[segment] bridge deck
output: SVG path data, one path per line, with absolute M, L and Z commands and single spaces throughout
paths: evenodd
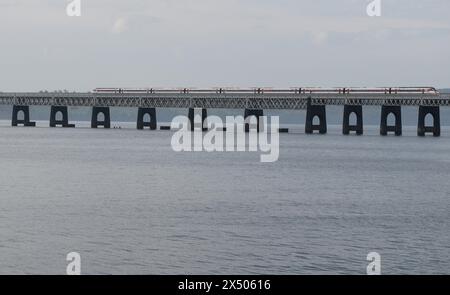
M 382 94 L 378 93 L 356 94 L 344 94 L 316 93 L 312 94 L 285 92 L 261 93 L 254 93 L 233 91 L 233 93 L 207 93 L 201 92 L 179 93 L 89 93 L 0 93 L 0 105 L 10 105 L 73 106 L 91 106 L 169 108 L 207 108 L 250 109 L 306 109 L 309 97 L 312 105 L 376 105 L 399 106 L 450 106 L 450 94 Z

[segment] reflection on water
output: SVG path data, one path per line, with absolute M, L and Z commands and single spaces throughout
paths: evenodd
M 258 153 L 174 153 L 170 147 L 171 132 L 126 129 L 112 130 L 29 128 L 0 127 L 0 274 L 14 273 L 64 274 L 66 267 L 66 254 L 75 251 L 81 253 L 83 274 L 258 274 L 331 274 L 338 273 L 365 274 L 367 253 L 374 251 L 381 253 L 383 273 L 448 273 L 450 268 L 450 181 L 450 130 L 444 129 L 442 138 L 419 138 L 415 136 L 415 128 L 406 129 L 403 137 L 379 137 L 377 127 L 367 127 L 364 137 L 342 136 L 338 127 L 331 127 L 328 135 L 281 134 L 280 160 L 275 163 L 260 163 Z

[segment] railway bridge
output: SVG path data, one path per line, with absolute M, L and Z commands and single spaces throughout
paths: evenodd
M 31 121 L 29 106 L 50 106 L 49 126 L 76 127 L 69 123 L 68 106 L 92 107 L 91 128 L 99 127 L 110 128 L 111 123 L 110 107 L 127 107 L 138 108 L 136 128 L 141 129 L 148 127 L 152 130 L 157 129 L 157 108 L 187 108 L 192 130 L 194 130 L 194 109 L 201 109 L 203 120 L 207 115 L 207 109 L 219 108 L 224 109 L 239 109 L 244 110 L 244 117 L 256 116 L 258 118 L 263 115 L 264 110 L 306 110 L 305 132 L 309 134 L 316 132 L 323 134 L 327 132 L 326 113 L 326 105 L 344 105 L 343 118 L 343 134 L 354 132 L 359 135 L 363 134 L 363 106 L 381 106 L 380 131 L 381 136 L 392 132 L 399 137 L 402 133 L 402 106 L 418 106 L 417 134 L 422 137 L 429 132 L 435 136 L 440 136 L 441 132 L 440 123 L 440 107 L 450 107 L 450 94 L 440 94 L 432 88 L 376 88 L 372 89 L 362 88 L 317 89 L 307 88 L 298 88 L 285 90 L 263 89 L 259 88 L 244 90 L 215 89 L 197 90 L 182 89 L 172 90 L 99 88 L 91 92 L 66 93 L 54 92 L 0 92 L 0 105 L 12 105 L 12 126 L 35 126 L 35 122 Z M 395 118 L 395 125 L 388 125 L 387 118 L 391 113 Z M 433 118 L 433 124 L 427 127 L 425 117 L 430 114 Z M 352 114 L 356 114 L 356 124 L 352 125 L 349 118 Z M 143 120 L 147 114 L 151 117 L 149 121 Z M 98 119 L 100 114 L 104 114 L 102 120 Z M 62 119 L 57 119 L 59 113 Z

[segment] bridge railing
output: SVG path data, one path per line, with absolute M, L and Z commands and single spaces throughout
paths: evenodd
M 137 94 L 129 93 L 113 94 L 88 92 L 81 93 L 0 93 L 0 105 L 9 105 L 83 106 L 138 107 L 183 108 L 219 108 L 240 109 L 244 108 L 251 109 L 305 109 L 309 100 L 314 105 L 369 105 L 414 106 L 422 105 L 427 106 L 450 106 L 450 94 L 423 94 L 411 93 L 393 94 L 371 93 L 360 94 L 352 93 L 341 94 L 331 93 L 310 94 L 286 92 L 255 93 L 246 91 L 237 93 L 143 93 Z

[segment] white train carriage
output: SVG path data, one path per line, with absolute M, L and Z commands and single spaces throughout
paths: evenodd
M 365 87 L 343 87 L 331 88 L 309 87 L 300 87 L 288 89 L 260 88 L 243 89 L 237 88 L 224 87 L 224 88 L 201 89 L 187 88 L 176 88 L 172 89 L 158 88 L 94 88 L 93 93 L 120 94 L 164 93 L 254 93 L 258 94 L 269 93 L 288 93 L 311 94 L 362 94 L 380 93 L 383 94 L 434 94 L 438 95 L 440 93 L 433 87 L 375 87 L 371 88 Z

